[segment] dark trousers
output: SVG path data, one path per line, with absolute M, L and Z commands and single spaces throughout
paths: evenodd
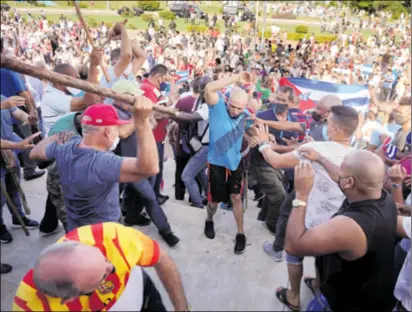
M 184 200 L 186 189 L 185 185 L 181 178 L 183 172 L 187 164 L 190 159 L 190 157 L 186 156 L 176 156 L 175 161 L 176 161 L 175 180 L 175 199 L 178 200 Z
M 137 182 L 127 183 L 124 192 L 124 197 L 123 204 L 126 209 L 126 218 L 132 220 L 138 218 L 141 212 L 143 207 L 145 207 L 148 214 L 151 219 L 158 229 L 158 230 L 166 233 L 171 231 L 171 227 L 163 210 L 157 201 L 157 197 L 152 186 L 148 180 L 146 179 Z
M 163 179 L 163 173 L 164 153 L 164 143 L 162 142 L 157 142 L 158 155 L 159 159 L 159 173 L 155 176 L 148 179 L 151 183 L 157 198 L 160 196 L 160 187 L 162 183 Z
M 31 149 L 27 149 L 22 151 L 20 152 L 22 153 L 18 154 L 24 168 L 24 177 L 33 173 L 37 166 L 37 164 L 35 160 L 30 159 L 30 153 Z M 32 134 L 32 130 L 30 125 L 23 125 L 19 123 L 20 124 L 14 124 L 13 127 L 13 131 L 19 136 L 23 139 L 27 138 L 28 137 Z
M 280 208 L 286 198 L 286 192 L 283 183 L 283 174 L 281 170 L 273 168 L 269 166 L 256 166 L 252 165 L 249 169 L 250 172 L 253 176 L 259 183 L 261 186 L 262 191 L 266 194 L 263 200 L 262 208 L 259 214 L 259 220 L 265 220 L 266 223 L 270 228 L 275 229 L 278 221 Z
M 144 295 L 143 304 L 141 311 L 147 312 L 152 311 L 167 311 L 162 301 L 161 295 L 152 281 L 149 275 L 143 270 L 143 282 L 144 286 L 143 291 Z
M 292 191 L 287 197 L 283 204 L 281 205 L 280 210 L 279 216 L 276 227 L 276 232 L 275 239 L 273 245 L 273 249 L 276 251 L 280 251 L 284 249 L 286 231 L 289 215 L 291 214 L 292 208 L 292 203 L 295 198 L 295 191 Z

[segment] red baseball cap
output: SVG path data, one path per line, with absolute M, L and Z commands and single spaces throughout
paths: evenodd
M 116 109 L 111 105 L 99 103 L 89 106 L 84 112 L 81 121 L 82 124 L 90 125 L 95 126 L 109 126 L 122 125 L 131 123 L 131 120 L 120 120 L 117 113 Z

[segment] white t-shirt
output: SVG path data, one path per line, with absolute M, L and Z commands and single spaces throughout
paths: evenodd
M 310 229 L 327 221 L 339 210 L 345 198 L 345 196 L 338 187 L 338 184 L 333 181 L 323 166 L 316 162 L 312 162 L 312 165 L 315 172 L 314 183 L 313 187 L 309 195 L 307 206 L 305 221 L 306 228 Z M 335 142 L 329 141 L 324 142 L 311 142 L 302 146 L 307 147 L 311 147 L 334 164 L 340 166 L 344 158 L 353 148 L 345 146 Z M 294 150 L 294 155 L 301 160 L 308 160 Z
M 55 88 L 51 85 L 47 85 L 45 89 L 43 97 L 40 105 L 42 113 L 44 129 L 46 134 L 47 134 L 57 120 L 71 112 L 70 104 L 73 98 L 72 96 L 68 95 L 61 91 Z
M 130 276 L 128 281 L 123 292 L 116 302 L 108 311 L 141 311 L 143 304 L 143 296 L 144 292 L 143 277 L 142 269 L 136 266 L 131 269 Z
M 209 122 L 208 124 L 209 116 L 209 108 L 207 104 L 201 104 L 196 112 L 197 113 L 203 118 L 203 120 L 198 122 L 198 135 L 200 136 L 204 134 L 202 133 L 205 133 L 202 139 L 202 144 L 208 144 L 209 142 Z M 207 131 L 206 129 L 207 126 Z

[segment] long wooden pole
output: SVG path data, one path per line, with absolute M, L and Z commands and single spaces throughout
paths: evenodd
M 77 16 L 78 16 L 79 20 L 81 23 L 86 34 L 87 39 L 90 44 L 93 47 L 91 48 L 95 48 L 95 46 L 94 41 L 90 34 L 88 27 L 84 19 L 80 10 L 79 5 L 76 1 L 73 1 L 73 4 L 75 8 Z M 103 63 L 102 61 L 100 65 L 100 66 L 107 82 L 111 82 L 110 78 L 107 72 L 106 68 Z
M 96 94 L 133 105 L 135 102 L 135 96 L 117 93 L 110 89 L 76 78 L 61 74 L 51 71 L 33 66 L 33 65 L 23 62 L 15 58 L 4 56 L 0 57 L 0 65 L 2 68 L 6 68 L 22 74 L 49 81 L 52 83 L 76 88 L 87 92 Z M 156 112 L 172 116 L 177 117 L 178 111 L 174 109 L 160 105 L 154 105 L 152 109 Z

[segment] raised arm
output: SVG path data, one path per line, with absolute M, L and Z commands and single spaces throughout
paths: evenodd
M 138 72 L 142 67 L 144 63 L 146 60 L 146 54 L 144 50 L 138 45 L 137 40 L 133 40 L 131 44 L 132 46 L 132 53 L 134 57 L 134 58 L 132 61 L 132 71 L 134 75 L 135 76 L 136 76 Z
M 255 119 L 257 123 L 261 123 L 273 129 L 281 131 L 293 131 L 297 132 L 301 134 L 305 134 L 306 129 L 306 125 L 305 123 L 286 121 L 277 121 L 265 120 L 257 118 L 255 118 Z
M 70 104 L 70 111 L 75 112 L 83 110 L 89 106 L 95 104 L 98 100 L 98 95 L 91 93 L 86 92 L 82 97 L 72 97 Z M 88 72 L 88 82 L 95 84 L 98 84 L 98 66 L 100 65 L 102 57 L 102 51 L 97 49 L 93 49 L 90 58 L 90 66 Z
M 247 73 L 244 72 L 234 75 L 214 81 L 213 81 L 206 85 L 205 92 L 205 98 L 206 102 L 209 106 L 213 106 L 217 104 L 219 99 L 219 97 L 218 92 L 230 85 L 237 83 L 241 83 L 245 81 L 246 79 L 246 75 L 250 75 Z
M 116 23 L 115 27 L 110 32 L 109 36 L 112 36 L 114 39 L 120 36 L 121 43 L 120 46 L 121 51 L 120 53 L 120 57 L 118 61 L 114 67 L 114 72 L 117 78 L 118 77 L 123 74 L 123 73 L 130 63 L 133 55 L 132 44 L 128 36 L 127 31 L 123 24 L 124 23 Z
M 150 120 L 150 116 L 152 109 L 152 102 L 147 97 L 142 96 L 136 98 L 134 109 L 134 123 L 137 136 L 137 146 L 138 146 L 136 158 L 124 158 L 121 169 L 119 182 L 134 182 L 157 174 L 159 170 L 158 154 Z

